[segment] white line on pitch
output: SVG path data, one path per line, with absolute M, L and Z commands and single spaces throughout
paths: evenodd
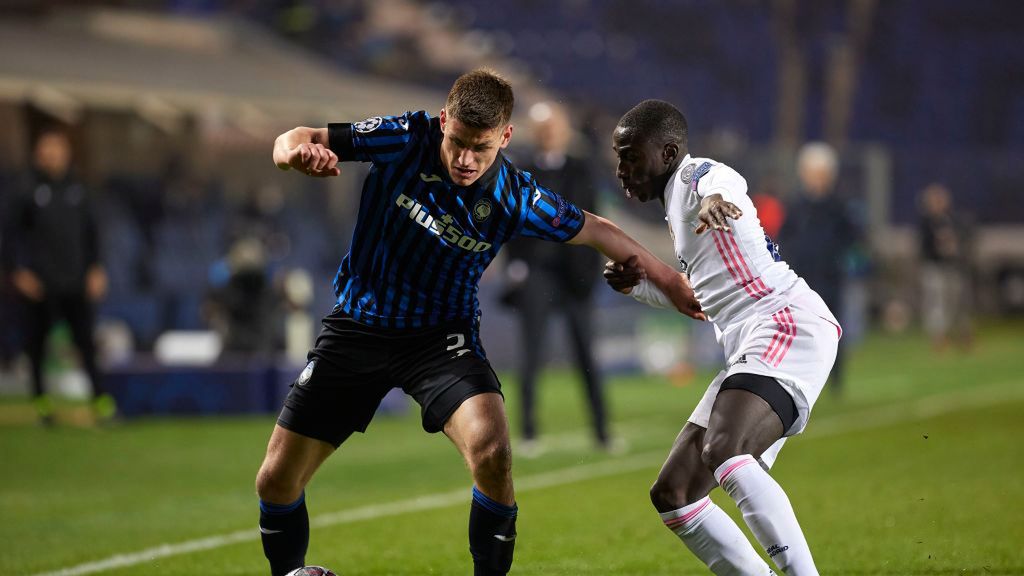
M 1024 390 L 1007 387 L 1008 382 L 979 388 L 928 397 L 911 402 L 829 417 L 813 423 L 806 436 L 810 438 L 820 438 L 918 420 L 972 408 L 979 408 L 1017 399 L 1024 399 Z M 34 576 L 78 576 L 137 565 L 163 558 L 218 548 L 259 539 L 258 530 L 253 528 L 172 544 L 164 544 L 133 553 L 115 555 L 105 559 L 40 574 Z M 665 454 L 663 449 L 523 477 L 516 480 L 516 492 L 535 490 L 620 474 L 657 466 Z M 460 489 L 389 503 L 364 506 L 348 510 L 314 516 L 310 520 L 311 527 L 324 527 L 382 518 L 411 512 L 443 508 L 468 502 L 468 490 Z

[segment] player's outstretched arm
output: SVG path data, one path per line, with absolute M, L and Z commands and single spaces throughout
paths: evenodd
M 648 279 L 645 270 L 639 266 L 639 257 L 634 256 L 624 262 L 608 261 L 605 266 L 604 277 L 609 286 L 615 290 L 631 296 L 637 301 L 652 307 L 666 309 L 676 309 L 676 304 Z M 684 274 L 679 274 L 681 280 L 688 290 L 693 290 Z M 704 313 L 694 314 L 686 313 L 697 320 L 706 320 Z M 698 302 L 696 312 L 700 311 Z
M 635 262 L 642 275 L 661 291 L 678 311 L 695 319 L 706 320 L 693 291 L 681 275 L 656 257 L 640 244 L 629 236 L 611 221 L 588 212 L 584 212 L 585 218 L 583 227 L 577 235 L 568 242 L 590 246 L 616 262 Z
M 615 290 L 631 296 L 636 300 L 651 307 L 666 309 L 675 309 L 675 306 L 671 300 L 647 279 L 646 272 L 639 266 L 639 257 L 634 256 L 624 262 L 608 261 L 605 266 L 604 277 L 609 286 Z M 684 283 L 689 286 L 688 280 L 680 274 Z
M 274 162 L 282 170 L 296 169 L 310 176 L 319 177 L 338 176 L 341 170 L 337 167 L 338 157 L 329 147 L 329 138 L 327 128 L 319 128 L 297 127 L 282 134 L 275 140 L 273 155 Z

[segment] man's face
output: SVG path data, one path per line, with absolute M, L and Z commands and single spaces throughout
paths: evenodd
M 951 196 L 949 191 L 946 187 L 939 184 L 931 184 L 923 191 L 923 201 L 925 212 L 933 216 L 942 216 L 948 211 L 951 205 Z
M 440 114 L 440 122 L 443 135 L 441 146 L 441 155 L 442 161 L 452 181 L 459 186 L 470 186 L 493 164 L 500 149 L 507 147 L 512 133 L 512 125 L 490 129 L 477 129 L 466 126 L 456 118 L 448 116 L 443 108 Z
M 622 187 L 629 196 L 636 197 L 642 202 L 661 197 L 664 191 L 666 173 L 674 160 L 677 150 L 668 145 L 660 146 L 648 139 L 644 138 L 633 129 L 621 126 L 617 126 L 613 134 L 613 148 L 618 159 L 616 173 Z
M 571 139 L 571 129 L 565 115 L 559 112 L 554 112 L 550 117 L 542 121 L 533 122 L 533 131 L 534 141 L 539 151 L 545 153 L 553 152 L 564 153 Z
M 825 197 L 830 194 L 835 183 L 836 175 L 830 167 L 821 163 L 807 162 L 799 167 L 799 177 L 805 192 L 809 196 L 816 199 Z
M 58 178 L 63 176 L 69 168 L 71 155 L 70 144 L 66 136 L 55 132 L 42 134 L 37 142 L 35 148 L 35 163 L 38 168 L 52 177 Z

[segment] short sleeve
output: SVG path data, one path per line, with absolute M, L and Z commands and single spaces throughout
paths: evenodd
M 328 125 L 329 146 L 341 161 L 356 161 L 386 164 L 399 158 L 413 139 L 422 134 L 429 128 L 430 117 L 424 112 L 408 112 L 399 116 L 379 116 L 353 123 L 332 123 Z
M 521 236 L 559 242 L 567 242 L 577 235 L 584 225 L 585 216 L 579 208 L 561 196 L 541 186 L 535 186 L 530 198 L 524 207 L 526 212 L 520 232 Z
M 694 184 L 697 194 L 702 198 L 719 193 L 728 202 L 737 202 L 739 198 L 746 195 L 748 190 L 746 181 L 741 175 L 729 166 L 722 164 L 713 164 L 705 162 L 694 171 Z

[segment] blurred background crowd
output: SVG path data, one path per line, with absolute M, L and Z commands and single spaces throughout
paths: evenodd
M 763 223 L 787 261 L 823 295 L 844 322 L 847 349 L 869 329 L 927 332 L 938 352 L 970 349 L 974 317 L 1024 314 L 1024 79 L 1013 71 L 1024 66 L 1024 9 L 1013 1 L 735 0 L 514 0 L 505 2 L 401 0 L 235 0 L 7 1 L 0 4 L 0 255 L 0 392 L 20 394 L 40 380 L 72 394 L 88 394 L 87 380 L 101 396 L 121 375 L 272 364 L 293 378 L 334 299 L 331 280 L 349 242 L 364 165 L 345 165 L 339 179 L 316 180 L 278 172 L 269 158 L 274 137 L 283 130 L 423 109 L 436 114 L 454 77 L 482 64 L 509 76 L 518 97 L 511 157 L 542 175 L 540 181 L 616 222 L 668 261 L 673 261 L 660 206 L 627 205 L 615 181 L 609 136 L 620 114 L 644 98 L 674 102 L 689 120 L 691 153 L 727 162 L 746 177 Z M 514 370 L 529 388 L 542 362 L 575 363 L 584 374 L 598 438 L 602 438 L 601 372 L 620 370 L 661 371 L 679 377 L 719 361 L 710 328 L 647 310 L 599 285 L 601 263 L 567 247 L 511 247 L 482 283 L 483 337 L 496 368 Z M 839 362 L 832 390 L 844 386 Z

